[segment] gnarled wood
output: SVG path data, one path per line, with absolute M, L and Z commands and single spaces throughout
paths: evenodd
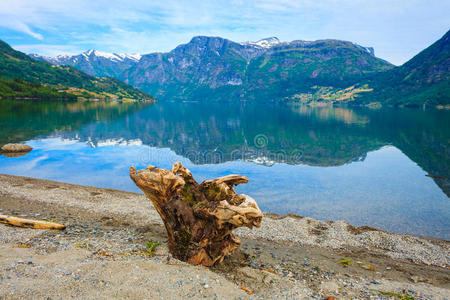
M 46 229 L 61 230 L 65 229 L 65 225 L 49 222 L 36 220 L 14 217 L 4 215 L 0 215 L 0 223 L 2 223 L 13 226 L 20 227 L 38 229 Z
M 168 235 L 169 250 L 175 258 L 194 264 L 200 264 L 210 266 L 217 262 L 221 262 L 225 256 L 230 254 L 241 246 L 241 241 L 232 234 L 232 230 L 244 226 L 250 228 L 261 226 L 262 213 L 253 199 L 247 195 L 237 194 L 234 189 L 235 185 L 248 182 L 248 178 L 240 175 L 230 175 L 203 182 L 199 184 L 195 181 L 190 171 L 177 162 L 173 166 L 172 171 L 151 166 L 144 170 L 137 171 L 134 167 L 130 167 L 130 177 L 152 202 L 164 222 Z

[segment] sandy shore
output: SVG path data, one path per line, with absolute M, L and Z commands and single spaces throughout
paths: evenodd
M 39 230 L 0 226 L 0 299 L 32 298 L 57 299 L 61 298 L 106 299 L 114 298 L 163 299 L 201 298 L 222 299 L 256 298 L 321 299 L 331 296 L 341 299 L 414 299 L 446 299 L 450 294 L 450 241 L 395 234 L 368 227 L 355 227 L 343 221 L 325 222 L 307 218 L 266 214 L 261 228 L 255 230 L 241 229 L 236 231 L 244 246 L 236 253 L 217 266 L 210 268 L 189 265 L 172 258 L 168 252 L 165 230 L 159 217 L 149 201 L 139 194 L 0 174 L 0 214 L 55 221 L 67 225 L 66 231 Z M 155 255 L 147 256 L 145 249 L 149 241 L 159 242 Z

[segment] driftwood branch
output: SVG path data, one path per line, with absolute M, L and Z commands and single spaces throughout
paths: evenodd
M 0 223 L 2 223 L 13 226 L 20 227 L 38 229 L 46 229 L 61 230 L 65 229 L 65 225 L 50 222 L 27 219 L 8 216 L 4 215 L 0 215 Z
M 232 230 L 244 226 L 250 228 L 254 226 L 259 227 L 262 219 L 262 213 L 253 199 L 246 195 L 236 193 L 233 186 L 248 182 L 248 178 L 240 175 L 230 175 L 211 180 L 205 181 L 199 184 L 195 181 L 190 171 L 177 162 L 173 166 L 172 171 L 151 166 L 144 170 L 137 171 L 134 167 L 130 167 L 130 177 L 152 202 L 164 222 L 168 235 L 169 250 L 175 258 L 194 264 L 200 264 L 210 266 L 217 262 L 221 262 L 225 256 L 230 254 L 241 246 L 241 241 L 232 234 Z

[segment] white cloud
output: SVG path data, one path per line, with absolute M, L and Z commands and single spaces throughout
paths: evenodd
M 6 27 L 19 32 L 24 33 L 34 38 L 39 40 L 43 40 L 43 38 L 42 34 L 36 32 L 30 29 L 30 27 L 25 23 L 18 19 L 7 16 L 2 16 L 2 14 L 0 14 L 0 27 Z
M 27 34 L 39 40 L 43 40 L 43 36 L 41 34 L 34 32 L 25 24 L 21 22 L 16 22 L 18 23 L 12 23 L 12 27 L 17 30 Z
M 450 2 L 438 0 L 320 0 L 232 0 L 228 1 L 174 0 L 157 1 L 139 0 L 134 1 L 104 0 L 80 0 L 76 1 L 62 0 L 0 0 L 0 29 L 5 28 L 43 40 L 44 35 L 46 43 L 51 45 L 70 44 L 75 49 L 95 48 L 105 51 L 146 53 L 156 51 L 167 51 L 197 35 L 211 35 L 222 36 L 237 41 L 255 40 L 269 36 L 278 36 L 281 40 L 334 38 L 350 40 L 368 46 L 374 46 L 377 54 L 396 63 L 401 63 L 412 56 L 438 38 L 447 30 L 450 23 Z M 40 52 L 54 52 L 41 43 L 35 43 L 42 46 Z M 12 46 L 27 47 L 17 42 Z M 61 48 L 61 52 L 69 50 Z
M 14 45 L 14 49 L 28 54 L 32 53 L 36 53 L 47 56 L 51 57 L 64 54 L 71 55 L 78 54 L 85 51 L 86 49 L 82 47 L 79 47 L 75 45 L 59 44 L 48 44 L 40 43 L 38 44 L 26 44 Z

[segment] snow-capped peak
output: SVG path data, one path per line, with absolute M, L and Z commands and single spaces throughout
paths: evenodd
M 269 48 L 281 43 L 279 39 L 276 37 L 268 37 L 270 38 L 265 38 L 257 41 L 255 42 L 246 42 L 242 44 L 258 46 L 264 48 Z
M 90 56 L 104 57 L 104 58 L 115 61 L 122 61 L 128 58 L 129 59 L 135 61 L 136 61 L 140 60 L 141 56 L 140 54 L 134 54 L 116 53 L 112 53 L 95 50 L 91 49 L 81 54 L 87 58 Z
M 121 57 L 126 58 L 137 61 L 139 61 L 142 56 L 142 55 L 137 53 L 133 54 L 119 53 L 115 54 Z

